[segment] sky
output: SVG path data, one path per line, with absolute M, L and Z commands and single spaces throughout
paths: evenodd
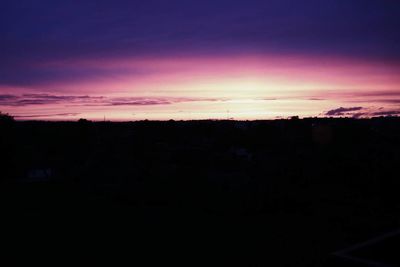
M 380 116 L 400 115 L 400 2 L 395 0 L 262 0 L 204 0 L 198 1 L 178 0 L 114 1 L 2 0 L 0 4 L 0 111 L 9 113 L 19 120 L 75 120 L 79 119 L 129 121 L 148 119 L 153 120 L 230 119 L 245 120 L 286 118 L 291 116 L 350 117 L 358 118 Z

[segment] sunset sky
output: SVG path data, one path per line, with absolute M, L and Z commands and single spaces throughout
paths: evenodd
M 400 1 L 388 0 L 307 0 L 303 1 L 275 0 L 254 1 L 214 0 L 191 1 L 187 0 L 105 1 L 7 0 L 0 3 L 0 111 L 9 113 L 18 119 L 75 120 L 82 118 L 101 121 L 104 117 L 110 120 L 226 119 L 231 118 L 240 120 L 285 118 L 296 115 L 301 117 L 316 116 L 345 116 L 357 118 L 400 114 Z

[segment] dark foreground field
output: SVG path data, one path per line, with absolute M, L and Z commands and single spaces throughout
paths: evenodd
M 115 265 L 123 261 L 136 266 L 159 264 L 264 266 L 368 266 L 371 262 L 396 266 L 400 264 L 397 256 L 388 252 L 400 246 L 398 235 L 367 243 L 372 239 L 399 229 L 400 195 L 400 120 L 396 118 L 377 118 L 368 120 L 336 119 L 303 119 L 245 122 L 228 121 L 156 122 L 111 123 L 107 122 L 5 122 L 0 125 L 1 173 L 0 202 L 3 238 L 7 248 L 17 252 L 15 259 L 23 258 L 25 251 L 34 251 L 34 259 L 42 259 L 61 254 L 54 263 L 71 260 L 75 263 L 85 261 L 89 266 L 100 260 Z

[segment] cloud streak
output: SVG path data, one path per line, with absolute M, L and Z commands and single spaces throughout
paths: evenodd
M 20 107 L 38 105 L 70 105 L 93 106 L 143 106 L 164 105 L 168 105 L 176 103 L 205 101 L 207 102 L 224 101 L 227 99 L 219 98 L 201 98 L 169 97 L 113 97 L 99 96 L 77 95 L 73 96 L 69 95 L 34 94 L 14 95 L 9 94 L 5 95 L 0 95 L 0 106 L 7 106 Z
M 340 117 L 365 118 L 371 117 L 388 116 L 395 116 L 400 115 L 400 109 L 394 109 L 379 107 L 381 108 L 365 107 L 349 107 L 347 108 L 341 107 L 339 108 L 330 110 L 326 112 L 325 111 L 325 116 L 334 117 Z
M 338 107 L 340 108 L 330 110 L 325 113 L 325 115 L 330 116 L 340 116 L 349 114 L 349 112 L 359 111 L 360 110 L 364 108 L 360 107 L 348 107 L 350 108 Z
M 385 111 L 375 112 L 374 111 L 373 116 L 395 116 L 400 115 L 400 109 L 398 110 L 391 110 Z
M 39 118 L 43 118 L 60 117 L 74 117 L 79 115 L 82 113 L 56 113 L 52 114 L 38 114 L 20 115 L 13 116 L 16 118 L 33 118 L 31 119 Z
M 12 95 L 0 95 L 0 106 L 13 106 L 18 107 L 34 105 L 40 105 L 63 104 L 67 104 L 78 103 L 82 104 L 90 102 L 94 102 L 99 101 L 103 99 L 103 97 L 91 97 L 86 95 L 80 96 L 66 96 L 62 95 L 40 94 L 34 94 Z

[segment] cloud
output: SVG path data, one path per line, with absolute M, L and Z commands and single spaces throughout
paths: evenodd
M 375 97 L 400 97 L 400 89 L 396 90 L 392 90 L 380 91 L 375 91 L 363 92 L 355 94 L 353 95 L 358 96 Z
M 14 95 L 4 94 L 2 95 L 0 95 L 0 104 L 2 100 L 3 101 L 8 101 L 13 100 L 17 98 L 18 97 Z
M 326 112 L 325 113 L 326 116 L 343 116 L 355 118 L 365 118 L 381 116 L 395 116 L 400 115 L 400 109 L 390 109 L 382 107 L 351 107 L 347 108 L 341 107 L 336 109 L 330 110 Z
M 389 110 L 385 111 L 381 111 L 372 113 L 372 115 L 377 116 L 393 116 L 400 115 L 400 110 Z
M 392 104 L 399 104 L 400 102 L 400 98 L 398 99 L 383 99 L 375 100 L 375 102 L 387 103 Z
M 130 106 L 152 105 L 167 105 L 172 103 L 172 102 L 165 99 L 161 99 L 155 98 L 156 99 L 138 98 L 125 98 L 121 99 L 120 98 L 116 99 L 113 99 L 109 100 L 109 104 L 107 105 L 117 106 L 121 106 L 125 105 Z
M 66 117 L 73 116 L 73 117 L 78 115 L 82 113 L 57 113 L 55 114 L 42 114 L 24 115 L 17 115 L 13 117 L 18 118 L 37 118 L 54 117 Z
M 103 97 L 90 97 L 86 95 L 80 96 L 67 96 L 61 95 L 39 94 L 24 94 L 22 95 L 0 95 L 0 106 L 19 106 L 38 105 L 42 105 L 70 103 L 77 103 L 94 102 L 103 99 Z
M 398 90 L 390 90 L 382 91 L 380 90 L 351 93 L 342 95 L 342 97 L 350 98 L 349 99 L 350 102 L 355 102 L 362 103 L 360 102 L 372 103 L 370 102 L 379 103 L 396 104 L 400 103 L 400 89 L 396 89 Z
M 106 100 L 98 105 L 102 105 L 120 106 L 124 105 L 129 106 L 154 105 L 167 105 L 176 103 L 187 102 L 194 102 L 205 101 L 209 102 L 220 101 L 224 101 L 227 99 L 217 98 L 194 98 L 174 97 L 126 97 L 122 98 L 112 98 L 104 99 Z
M 357 112 L 359 113 L 354 113 L 352 114 L 352 118 L 360 118 L 366 116 L 368 116 L 368 113 L 362 112 Z
M 325 115 L 330 116 L 338 116 L 347 115 L 350 113 L 348 112 L 358 111 L 364 109 L 361 107 L 351 107 L 347 108 L 341 107 L 339 108 L 327 111 L 325 114 Z
M 167 105 L 175 103 L 188 102 L 209 101 L 207 102 L 224 101 L 227 99 L 219 98 L 196 98 L 174 97 L 111 97 L 99 96 L 77 95 L 62 95 L 40 94 L 24 94 L 22 95 L 0 95 L 0 106 L 14 106 L 19 107 L 23 106 L 56 104 L 86 106 L 128 106 L 161 105 Z

